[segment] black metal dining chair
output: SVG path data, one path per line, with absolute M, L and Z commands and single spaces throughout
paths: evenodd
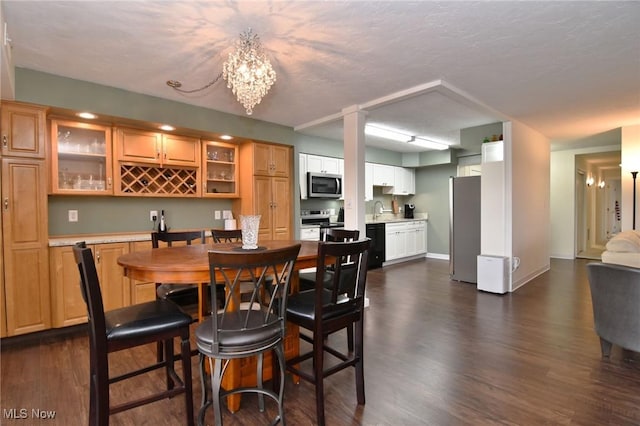
M 359 236 L 359 230 L 352 230 L 333 228 L 329 228 L 326 232 L 326 241 L 330 241 L 341 242 L 358 240 Z M 316 274 L 315 272 L 299 272 L 299 290 L 302 291 L 312 290 L 315 288 Z M 347 327 L 347 337 L 348 349 L 350 352 L 354 350 L 354 345 L 353 326 L 351 325 Z M 325 272 L 324 278 L 325 288 L 330 288 L 333 278 L 334 277 L 330 266 Z
M 196 344 L 200 354 L 200 367 L 202 390 L 202 402 L 198 417 L 198 424 L 203 424 L 207 408 L 213 404 L 215 425 L 222 425 L 221 398 L 228 395 L 244 392 L 257 392 L 260 411 L 264 411 L 264 394 L 278 403 L 278 415 L 273 423 L 284 422 L 284 410 L 283 406 L 285 369 L 284 342 L 286 327 L 285 314 L 291 276 L 301 245 L 296 244 L 278 249 L 248 251 L 244 250 L 209 251 L 212 306 L 222 306 L 196 328 Z M 256 387 L 245 386 L 233 389 L 222 389 L 221 381 L 230 360 L 257 356 Z M 272 350 L 274 354 L 272 361 L 272 376 L 279 372 L 279 384 L 274 386 L 278 391 L 263 387 L 263 355 Z M 252 288 L 249 304 L 241 304 L 239 296 L 239 286 L 251 282 Z M 219 293 L 215 289 L 218 284 L 225 287 L 225 300 L 221 304 L 216 303 Z M 205 357 L 209 359 L 210 383 L 206 384 Z
M 74 256 L 77 263 L 81 279 L 81 292 L 87 306 L 89 329 L 90 367 L 90 387 L 89 424 L 93 426 L 108 426 L 110 415 L 181 394 L 185 395 L 185 420 L 188 425 L 194 425 L 189 330 L 192 319 L 175 304 L 166 300 L 159 300 L 130 306 L 105 312 L 96 267 L 91 249 L 82 242 L 73 247 Z M 134 400 L 112 405 L 110 395 L 110 385 L 161 368 L 165 368 L 167 384 L 165 389 Z M 164 342 L 164 360 L 114 377 L 109 377 L 109 354 L 119 351 L 145 345 L 154 342 Z M 182 367 L 182 378 L 179 377 L 174 368 L 174 349 L 173 342 L 176 337 L 180 339 Z
M 211 233 L 214 243 L 221 243 L 242 242 L 242 231 L 239 229 L 230 230 L 226 229 L 211 229 Z
M 206 297 L 200 297 L 198 284 L 170 283 L 156 283 L 156 295 L 157 299 L 171 301 L 179 306 L 186 312 L 192 315 L 192 318 L 205 316 L 207 309 L 207 302 Z M 199 231 L 183 231 L 161 232 L 151 232 L 152 249 L 160 248 L 160 242 L 164 242 L 168 247 L 172 247 L 174 243 L 183 243 L 187 245 L 191 245 L 195 241 L 199 240 L 201 245 L 206 242 L 204 229 Z M 161 361 L 164 353 L 163 344 L 160 340 L 157 344 L 157 361 Z M 203 289 L 203 295 L 207 295 L 208 291 Z M 191 354 L 196 355 L 197 351 L 193 350 Z
M 367 272 L 367 261 L 370 239 L 347 242 L 319 242 L 315 287 L 314 290 L 300 292 L 290 296 L 287 305 L 287 320 L 312 333 L 312 337 L 300 331 L 300 338 L 312 344 L 311 350 L 287 361 L 287 370 L 305 380 L 315 384 L 317 421 L 320 426 L 325 425 L 324 408 L 324 378 L 351 366 L 355 367 L 357 401 L 359 405 L 365 403 L 363 356 L 363 337 L 364 301 Z M 354 350 L 346 354 L 329 345 L 327 337 L 334 332 L 355 326 Z M 340 361 L 324 366 L 324 353 L 331 355 Z M 325 277 L 326 269 L 331 269 L 332 283 L 327 287 Z M 309 359 L 313 360 L 311 372 L 301 364 Z
M 193 314 L 201 315 L 207 311 L 206 300 L 200 300 L 198 292 L 199 288 L 198 284 L 166 283 L 157 283 L 156 294 L 158 299 L 170 300 L 181 306 L 184 310 Z M 152 232 L 151 236 L 152 240 L 152 246 L 155 250 L 160 247 L 160 242 L 164 242 L 167 246 L 172 247 L 174 243 L 183 243 L 187 245 L 191 245 L 195 241 L 199 240 L 202 245 L 206 242 L 204 229 L 199 231 Z M 195 310 L 197 305 L 197 313 Z

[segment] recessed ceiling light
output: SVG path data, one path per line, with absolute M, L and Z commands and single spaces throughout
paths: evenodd
M 78 116 L 85 119 L 94 119 L 98 117 L 94 114 L 89 112 L 81 112 L 76 115 Z
M 221 134 L 220 139 L 227 140 L 232 140 L 233 138 L 232 136 L 228 135 L 222 135 Z
M 170 125 L 165 124 L 158 127 L 162 130 L 167 131 L 172 131 L 176 128 Z

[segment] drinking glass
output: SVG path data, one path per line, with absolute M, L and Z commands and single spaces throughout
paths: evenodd
M 242 249 L 257 249 L 258 234 L 259 226 L 261 215 L 240 215 L 240 220 L 242 235 Z

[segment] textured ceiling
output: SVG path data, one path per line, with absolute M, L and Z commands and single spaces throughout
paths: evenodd
M 619 127 L 640 124 L 640 2 L 523 2 L 259 1 L 82 1 L 1 1 L 11 40 L 14 65 L 240 115 L 245 112 L 222 81 L 199 94 L 186 96 L 173 91 L 164 84 L 169 79 L 181 80 L 186 88 L 202 86 L 216 76 L 239 34 L 250 27 L 259 35 L 276 72 L 278 81 L 254 112 L 253 118 L 297 128 L 301 131 L 341 139 L 340 113 L 346 107 L 366 104 L 367 120 L 403 128 L 412 134 L 458 144 L 458 129 L 513 118 L 542 133 L 555 144 L 569 143 Z M 446 90 L 430 90 L 407 97 L 399 96 L 405 90 L 441 80 Z

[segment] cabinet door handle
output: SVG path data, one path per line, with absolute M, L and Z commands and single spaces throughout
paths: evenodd
M 100 253 L 98 250 L 96 253 L 96 260 L 99 264 L 100 260 Z
M 9 201 L 7 196 L 6 198 L 5 196 L 4 202 L 4 206 L 5 210 L 8 210 Z
M 112 185 L 112 178 L 110 177 L 108 178 L 107 179 L 107 185 L 110 189 Z
M 3 135 L 3 146 L 6 148 L 8 146 L 8 142 L 7 137 L 6 135 Z

